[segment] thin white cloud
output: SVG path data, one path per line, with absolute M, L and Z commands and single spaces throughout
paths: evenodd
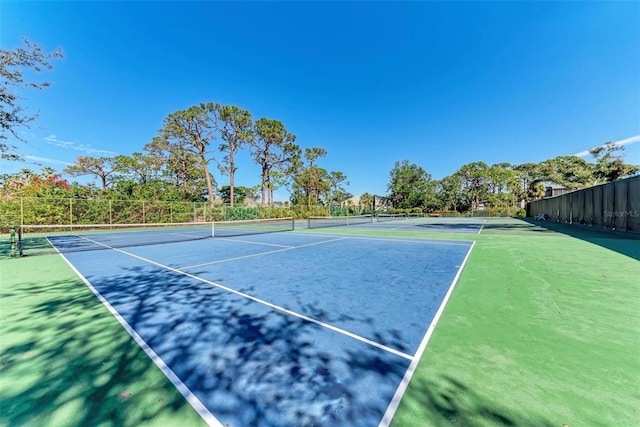
M 68 166 L 73 164 L 71 163 L 55 159 L 48 158 L 29 155 L 24 155 L 25 160 L 31 161 L 39 163 L 45 163 L 61 165 Z
M 118 154 L 112 151 L 95 149 L 89 145 L 76 143 L 75 142 L 58 139 L 56 135 L 52 134 L 44 138 L 44 141 L 51 145 L 67 149 L 71 149 L 79 151 L 83 151 L 89 155 L 98 156 L 112 156 Z
M 613 143 L 618 146 L 623 146 L 635 143 L 640 142 L 640 135 L 636 135 Z M 581 152 L 574 154 L 574 156 L 581 157 L 585 157 L 590 155 L 590 150 L 586 150 Z M 602 145 L 598 147 L 593 147 L 596 148 L 603 147 L 607 144 L 602 144 Z
M 589 150 L 586 150 L 572 155 L 574 156 L 581 157 L 581 158 L 590 155 L 590 154 Z

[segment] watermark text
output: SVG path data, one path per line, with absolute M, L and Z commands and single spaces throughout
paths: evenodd
M 640 211 L 638 210 L 633 210 L 619 211 L 615 210 L 613 211 L 609 210 L 605 210 L 604 212 L 604 216 L 608 218 L 612 218 L 633 217 L 633 218 L 640 217 Z

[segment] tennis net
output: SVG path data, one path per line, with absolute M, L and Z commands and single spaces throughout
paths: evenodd
M 17 245 L 17 250 L 20 256 L 41 255 L 60 253 L 150 245 L 196 240 L 214 237 L 223 237 L 293 230 L 293 218 L 270 219 L 215 222 L 164 223 L 146 224 L 122 224 L 52 225 L 23 225 L 18 228 Z
M 286 218 L 278 218 L 245 220 L 213 222 L 213 237 L 228 237 L 246 235 L 290 231 L 294 230 L 294 217 L 288 217 Z
M 212 222 L 192 222 L 188 223 L 127 224 L 37 225 L 23 225 L 19 227 L 18 240 L 18 248 L 20 255 L 42 255 L 60 252 L 60 253 L 149 245 L 202 239 L 212 237 Z
M 382 213 L 378 214 L 377 214 L 376 218 L 377 222 L 384 222 L 389 221 L 404 220 L 408 218 L 406 213 L 393 214 L 389 214 Z
M 373 221 L 373 215 L 367 214 L 368 215 L 350 216 L 312 216 L 308 218 L 308 229 L 317 228 L 330 227 L 345 226 L 357 224 L 372 223 Z

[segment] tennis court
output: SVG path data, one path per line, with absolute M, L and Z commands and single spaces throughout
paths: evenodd
M 306 226 L 311 229 L 320 228 L 345 228 L 367 230 L 383 230 L 405 232 L 411 233 L 416 232 L 451 233 L 480 234 L 487 219 L 479 218 L 449 217 L 450 218 L 428 217 L 413 217 L 400 214 L 380 214 L 375 216 L 371 215 L 366 215 L 347 217 L 312 217 L 306 222 Z
M 487 219 L 480 233 L 389 230 L 384 226 L 366 230 L 353 225 L 269 234 L 249 234 L 246 226 L 228 233 L 243 235 L 139 246 L 124 243 L 132 238 L 107 240 L 107 234 L 98 230 L 81 230 L 80 247 L 89 239 L 101 242 L 101 249 L 8 259 L 8 240 L 0 243 L 5 258 L 0 260 L 3 338 L 0 344 L 0 425 L 75 426 L 79 425 L 176 426 L 387 425 L 394 427 L 434 425 L 530 426 L 638 424 L 638 357 L 638 323 L 633 321 L 639 299 L 637 281 L 640 256 L 638 238 L 560 224 L 509 219 Z M 24 242 L 49 244 L 35 229 Z M 74 246 L 58 229 L 49 240 Z M 185 235 L 183 228 L 167 230 L 173 235 Z
M 209 425 L 252 426 L 336 425 L 375 426 L 389 422 L 444 304 L 471 249 L 472 242 L 320 235 L 287 232 L 203 239 L 153 245 L 131 246 L 122 241 L 130 234 L 106 233 L 52 236 L 48 240 L 64 252 L 64 257 Z

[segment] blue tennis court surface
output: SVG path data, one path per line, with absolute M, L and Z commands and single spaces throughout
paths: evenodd
M 70 253 L 63 255 L 201 415 L 212 426 L 385 426 L 392 416 L 470 250 L 473 242 L 374 238 L 289 232 L 230 238 L 214 238 L 160 245 Z

